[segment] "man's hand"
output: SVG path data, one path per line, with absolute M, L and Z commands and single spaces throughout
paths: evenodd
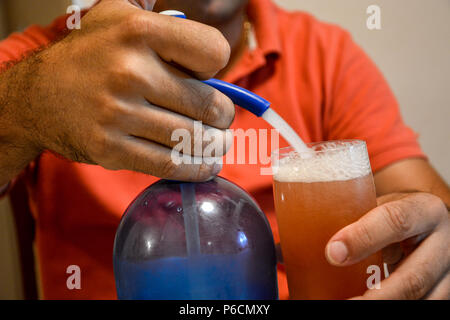
M 391 273 L 389 277 L 381 282 L 381 288 L 366 291 L 364 295 L 356 298 L 367 299 L 450 299 L 450 223 L 447 209 L 442 201 L 436 196 L 426 193 L 405 193 L 382 196 L 378 200 L 379 206 L 368 213 L 356 222 L 342 229 L 331 238 L 326 249 L 326 256 L 330 263 L 337 266 L 345 266 L 353 264 L 382 249 L 385 263 L 388 264 Z
M 0 157 L 0 184 L 4 183 L 21 169 L 43 150 L 51 150 L 71 160 L 100 165 L 109 169 L 128 169 L 166 178 L 195 181 L 206 180 L 220 171 L 220 166 L 209 164 L 175 165 L 171 158 L 171 150 L 179 141 L 171 141 L 172 132 L 176 129 L 187 129 L 198 143 L 202 143 L 202 137 L 194 135 L 194 119 L 203 121 L 205 128 L 214 128 L 216 141 L 223 141 L 225 152 L 229 144 L 224 133 L 234 119 L 234 105 L 228 98 L 218 91 L 192 78 L 205 79 L 212 77 L 228 63 L 230 48 L 227 41 L 219 31 L 211 27 L 192 21 L 165 16 L 143 10 L 152 8 L 154 1 L 103 0 L 89 11 L 83 19 L 81 31 L 74 31 L 61 41 L 13 67 L 0 76 L 4 87 L 0 87 L 0 142 L 3 153 Z M 188 156 L 202 156 L 192 148 Z M 212 156 L 222 157 L 223 153 Z

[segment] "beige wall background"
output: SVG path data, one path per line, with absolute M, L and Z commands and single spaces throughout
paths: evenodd
M 450 131 L 449 127 L 450 111 L 450 0 L 370 0 L 274 0 L 280 5 L 291 10 L 304 10 L 316 15 L 319 19 L 339 24 L 351 32 L 356 40 L 371 56 L 383 72 L 399 100 L 405 121 L 419 134 L 421 144 L 433 164 L 449 183 L 450 179 Z M 53 17 L 64 13 L 70 0 L 0 0 L 0 39 L 12 31 L 21 30 L 32 23 L 48 24 Z M 18 274 L 19 265 L 16 240 L 8 200 L 1 200 L 0 205 L 0 299 L 20 299 L 23 295 L 20 276 Z M 371 3 L 381 6 L 382 30 L 371 31 L 366 28 L 366 9 Z

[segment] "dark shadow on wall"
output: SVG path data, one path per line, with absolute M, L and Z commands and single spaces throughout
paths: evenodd
M 35 259 L 33 250 L 33 246 L 35 234 L 35 222 L 28 205 L 28 194 L 26 185 L 23 179 L 18 179 L 10 192 L 10 201 L 14 215 L 14 219 L 18 241 L 22 282 L 24 295 L 24 299 L 29 300 L 34 300 L 38 299 L 37 277 L 36 278 Z
M 2 39 L 6 37 L 8 33 L 7 21 L 6 18 L 6 1 L 0 0 L 0 39 Z
M 32 0 L 0 0 L 0 39 L 2 39 L 12 32 L 17 31 L 22 31 L 27 27 L 33 24 L 48 25 L 53 19 L 66 13 L 67 7 L 71 4 L 71 0 L 38 0 L 40 1 Z

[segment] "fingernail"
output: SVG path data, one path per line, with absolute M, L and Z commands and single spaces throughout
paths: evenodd
M 344 262 L 347 259 L 348 255 L 348 250 L 346 246 L 343 242 L 339 241 L 333 241 L 328 245 L 327 250 L 327 256 L 330 262 L 334 264 L 340 264 Z

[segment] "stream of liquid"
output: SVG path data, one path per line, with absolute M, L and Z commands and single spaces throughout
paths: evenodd
M 262 115 L 262 118 L 278 131 L 294 149 L 298 153 L 308 154 L 312 152 L 306 145 L 303 141 L 297 134 L 288 124 L 285 120 L 278 115 L 275 111 L 270 108 Z

